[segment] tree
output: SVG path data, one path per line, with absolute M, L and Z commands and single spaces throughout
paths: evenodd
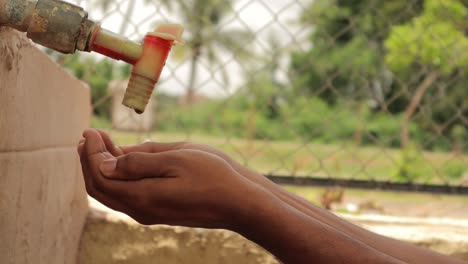
M 415 0 L 411 1 L 403 0 L 384 1 L 358 0 L 347 1 L 341 0 L 315 0 L 304 12 L 301 17 L 301 24 L 311 27 L 311 49 L 305 52 L 295 52 L 292 56 L 292 70 L 295 87 L 305 95 L 318 96 L 332 104 L 337 102 L 338 97 L 344 97 L 358 99 L 374 99 L 383 110 L 391 110 L 385 103 L 386 99 L 393 97 L 395 83 L 391 78 L 386 67 L 384 57 L 384 42 L 392 25 L 397 25 L 405 22 L 419 14 L 422 4 L 422 0 Z M 393 102 L 395 106 L 401 102 Z
M 134 0 L 128 0 L 128 5 L 124 13 L 123 14 L 122 20 L 119 29 L 118 34 L 123 35 L 126 31 L 130 22 L 131 22 L 132 16 L 134 12 L 136 1 Z M 106 12 L 111 8 L 111 4 L 113 5 L 115 4 L 120 5 L 120 3 L 116 3 L 115 1 L 111 0 L 95 0 L 91 2 L 91 5 L 95 6 L 102 10 L 102 11 Z M 144 0 L 144 3 L 147 4 L 153 2 L 150 0 Z M 161 0 L 162 3 L 167 4 L 169 0 Z
M 424 96 L 437 80 L 445 76 L 450 76 L 460 70 L 466 70 L 468 65 L 468 39 L 465 35 L 467 24 L 466 19 L 468 15 L 468 9 L 460 0 L 425 0 L 424 11 L 417 17 L 405 24 L 393 27 L 388 38 L 385 43 L 388 52 L 385 58 L 387 63 L 392 70 L 403 80 L 408 79 L 408 74 L 416 64 L 421 68 L 427 69 L 423 79 L 416 89 L 405 111 L 401 132 L 401 140 L 402 146 L 407 146 L 410 140 L 409 133 L 409 123 L 422 102 Z
M 233 11 L 233 6 L 234 0 L 168 0 L 163 2 L 171 11 L 175 10 L 183 20 L 181 23 L 185 26 L 186 30 L 188 36 L 184 37 L 185 41 L 185 51 L 189 53 L 190 63 L 190 72 L 187 93 L 187 103 L 192 104 L 194 99 L 196 79 L 198 72 L 200 60 L 203 57 L 207 59 L 211 66 L 220 66 L 224 82 L 228 82 L 229 78 L 221 58 L 221 52 L 225 51 L 234 53 L 235 57 L 240 60 L 244 60 L 252 56 L 252 54 L 247 47 L 247 43 L 253 35 L 250 31 L 238 29 L 226 29 L 222 28 L 221 24 L 226 17 Z
M 248 58 L 252 55 L 245 46 L 246 43 L 252 35 L 250 31 L 235 29 L 221 29 L 220 25 L 225 17 L 233 11 L 233 2 L 236 0 L 161 0 L 158 4 L 165 6 L 171 11 L 175 11 L 183 21 L 181 22 L 184 26 L 188 36 L 183 47 L 178 50 L 179 56 L 183 56 L 188 52 L 190 59 L 190 72 L 187 91 L 187 103 L 192 104 L 194 100 L 196 79 L 200 60 L 203 56 L 207 59 L 211 66 L 220 66 L 223 77 L 223 81 L 227 83 L 229 78 L 222 61 L 220 51 L 234 52 L 237 59 L 244 59 Z M 128 23 L 131 19 L 136 2 L 131 0 L 123 18 L 119 33 L 123 34 L 126 30 Z M 109 0 L 96 0 L 94 4 L 98 7 L 105 11 L 109 10 L 113 1 Z M 145 0 L 145 3 L 150 3 L 150 0 Z
M 249 112 L 248 124 L 246 133 L 246 137 L 250 144 L 255 137 L 256 133 L 256 119 L 259 113 L 271 121 L 280 117 L 280 101 L 285 99 L 285 85 L 277 80 L 277 75 L 280 68 L 281 60 L 287 50 L 282 45 L 281 41 L 274 32 L 270 32 L 267 39 L 267 44 L 264 48 L 263 54 L 258 56 L 258 59 L 250 63 L 244 68 L 245 84 L 239 89 L 238 96 L 246 98 L 248 106 Z

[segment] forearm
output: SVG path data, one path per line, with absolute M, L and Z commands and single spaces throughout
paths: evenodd
M 287 264 L 292 263 L 296 264 L 307 263 L 403 263 L 396 259 L 380 252 L 349 236 L 304 214 L 273 196 L 265 198 L 258 199 L 258 204 L 252 211 L 244 225 L 240 225 L 235 231 L 263 247 L 277 257 L 283 262 Z
M 342 219 L 335 215 L 304 200 L 303 199 L 285 191 L 277 191 L 277 195 L 281 197 L 291 205 L 310 217 L 329 225 L 338 230 L 386 254 L 394 257 L 402 261 L 410 263 L 465 263 L 460 260 L 454 259 L 416 246 L 411 244 L 376 234 Z
M 287 191 L 267 179 L 260 184 L 269 190 L 283 202 L 293 207 L 304 214 L 320 222 L 346 234 L 386 254 L 394 257 L 405 262 L 414 263 L 428 263 L 432 262 L 445 263 L 464 263 L 464 262 L 418 247 L 408 243 L 389 238 L 376 234 L 349 222 L 321 208 L 316 206 L 302 198 Z M 245 170 L 244 173 L 256 173 L 254 172 Z M 258 174 L 254 177 L 264 177 Z

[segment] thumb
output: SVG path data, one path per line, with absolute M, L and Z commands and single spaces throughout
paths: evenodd
M 118 180 L 123 180 L 134 181 L 149 178 L 167 178 L 176 177 L 175 170 L 182 164 L 180 161 L 181 159 L 179 151 L 167 151 L 169 152 L 155 153 L 138 153 L 140 152 L 126 154 L 116 158 L 111 158 L 104 161 L 100 164 L 100 171 L 105 177 Z M 174 164 L 178 164 L 177 168 Z

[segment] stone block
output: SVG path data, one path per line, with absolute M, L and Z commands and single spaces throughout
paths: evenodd
M 88 211 L 87 198 L 78 157 L 75 148 L 83 130 L 89 126 L 91 109 L 89 88 L 83 83 L 74 78 L 35 46 L 21 33 L 5 28 L 0 28 L 0 264 L 51 264 L 76 263 L 78 247 L 83 227 Z
M 33 150 L 46 147 L 61 147 L 76 144 L 80 137 L 83 128 L 88 126 L 91 109 L 89 88 L 82 82 L 77 80 L 37 48 L 21 33 L 0 27 L 0 152 L 21 150 Z
M 10 264 L 28 263 L 35 264 L 54 264 L 75 263 L 77 252 L 82 230 L 87 214 L 87 200 L 78 157 L 74 148 L 60 148 L 28 152 L 0 153 L 0 249 L 1 263 Z

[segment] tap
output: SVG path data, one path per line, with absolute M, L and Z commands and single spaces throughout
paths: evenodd
M 181 42 L 182 34 L 184 30 L 182 26 L 177 24 L 160 24 L 152 31 L 147 33 L 142 43 L 138 43 L 103 28 L 97 23 L 88 18 L 88 13 L 81 7 L 59 0 L 0 0 L 0 26 L 7 26 L 27 33 L 26 36 L 36 43 L 65 54 L 71 54 L 77 51 L 90 52 L 96 52 L 116 60 L 121 60 L 134 66 L 131 75 L 122 104 L 131 108 L 139 115 L 144 112 L 153 92 L 155 86 L 159 79 L 172 46 Z

